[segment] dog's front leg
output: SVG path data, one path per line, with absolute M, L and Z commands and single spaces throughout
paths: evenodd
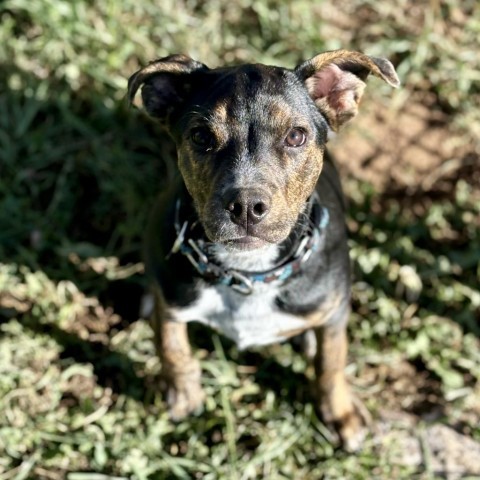
M 162 373 L 170 417 L 174 420 L 179 420 L 190 414 L 199 410 L 203 406 L 204 396 L 200 381 L 201 371 L 199 361 L 193 358 L 188 335 L 187 324 L 174 321 L 170 318 L 169 310 L 164 301 L 160 292 L 155 293 L 155 308 L 152 320 L 155 337 L 155 344 L 161 361 Z
M 317 349 L 314 361 L 316 376 L 316 391 L 319 409 L 324 421 L 339 434 L 343 447 L 348 451 L 354 451 L 359 449 L 365 435 L 365 427 L 366 419 L 364 411 L 358 400 L 353 397 L 345 375 L 345 369 L 347 358 L 347 348 L 348 344 L 345 325 L 334 324 L 316 329 Z

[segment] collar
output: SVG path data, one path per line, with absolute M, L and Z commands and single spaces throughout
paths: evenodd
M 312 254 L 320 249 L 325 237 L 323 234 L 329 222 L 329 214 L 328 209 L 320 204 L 319 195 L 315 192 L 308 200 L 307 211 L 309 219 L 308 225 L 297 235 L 298 239 L 288 253 L 281 258 L 274 268 L 263 271 L 252 272 L 235 269 L 227 269 L 217 264 L 208 252 L 208 241 L 204 238 L 194 238 L 191 234 L 196 222 L 191 224 L 188 220 L 181 222 L 180 218 L 181 202 L 178 198 L 176 202 L 174 226 L 177 236 L 172 248 L 167 258 L 174 254 L 179 253 L 185 256 L 200 275 L 205 279 L 213 283 L 229 286 L 238 292 L 247 295 L 253 293 L 254 283 L 270 283 L 275 281 L 284 284 L 293 276 L 300 271 L 303 265 L 307 263 Z

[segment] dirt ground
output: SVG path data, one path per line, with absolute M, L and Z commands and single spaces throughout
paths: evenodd
M 463 478 L 480 478 L 480 443 L 476 442 L 466 435 L 459 432 L 455 429 L 440 423 L 427 423 L 420 418 L 400 411 L 391 410 L 382 412 L 382 416 L 375 426 L 375 441 L 379 446 L 380 451 L 385 454 L 388 450 L 388 461 L 393 464 L 410 466 L 425 470 L 436 478 L 444 478 L 450 480 L 455 480 Z
M 385 105 L 376 105 L 367 100 L 351 124 L 332 141 L 331 149 L 344 177 L 349 175 L 370 182 L 382 193 L 402 193 L 406 196 L 441 190 L 446 193 L 456 179 L 468 173 L 469 182 L 480 186 L 480 169 L 472 167 L 478 164 L 478 158 L 462 135 L 453 133 L 449 116 L 434 106 L 429 106 L 430 100 L 424 97 L 410 99 L 398 107 Z

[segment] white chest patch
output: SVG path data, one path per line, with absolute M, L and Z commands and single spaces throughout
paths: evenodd
M 184 322 L 197 321 L 205 324 L 217 330 L 235 342 L 240 349 L 270 344 L 285 340 L 289 331 L 301 329 L 306 322 L 293 315 L 280 311 L 274 302 L 277 290 L 270 285 L 256 284 L 253 292 L 247 296 L 235 291 L 230 287 L 221 285 L 206 288 L 197 301 L 185 308 L 175 308 L 171 312 L 176 321 Z
M 248 295 L 237 292 L 228 286 L 220 285 L 206 286 L 197 300 L 187 307 L 171 309 L 171 314 L 176 321 L 183 322 L 198 321 L 211 327 L 233 340 L 240 349 L 280 342 L 289 337 L 288 332 L 300 329 L 304 326 L 305 321 L 291 314 L 283 312 L 276 306 L 275 301 L 278 291 L 274 284 L 254 283 L 254 291 Z M 223 255 L 223 263 L 229 266 L 230 262 L 243 269 L 252 271 L 270 268 L 276 255 L 276 248 L 264 251 L 256 258 L 240 254 L 229 256 L 219 252 L 219 256 Z

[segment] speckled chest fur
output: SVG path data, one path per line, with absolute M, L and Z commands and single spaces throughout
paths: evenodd
M 289 331 L 301 329 L 305 322 L 297 316 L 283 311 L 275 302 L 279 294 L 279 286 L 273 282 L 268 284 L 262 283 L 255 284 L 252 293 L 247 296 L 234 290 L 228 285 L 213 285 L 206 283 L 200 287 L 200 295 L 195 301 L 183 308 L 179 307 L 172 309 L 172 318 L 181 322 L 197 321 L 203 323 L 225 335 L 235 342 L 240 349 L 271 344 L 285 340 Z M 223 249 L 215 257 L 224 265 L 239 268 L 244 271 L 268 269 L 273 267 L 274 261 L 278 254 L 278 248 L 274 246 L 262 250 L 253 254 L 249 253 L 231 254 Z

